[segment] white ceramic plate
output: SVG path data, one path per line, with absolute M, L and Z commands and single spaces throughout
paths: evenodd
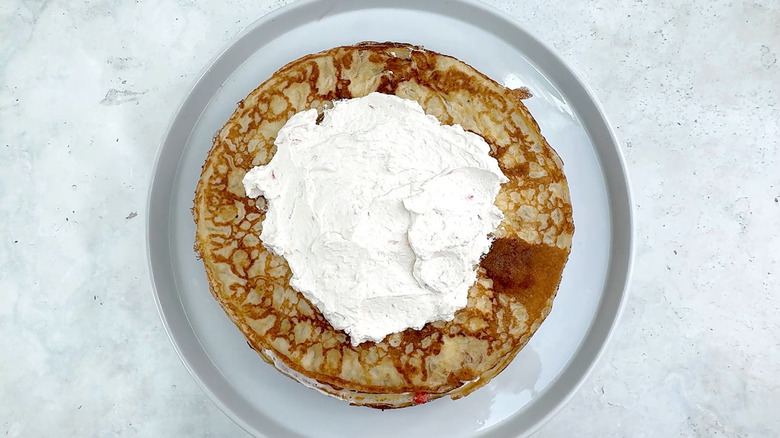
M 157 159 L 148 205 L 148 247 L 150 268 L 162 319 L 181 358 L 200 385 L 227 415 L 249 432 L 259 436 L 421 436 L 504 436 L 531 433 L 570 397 L 594 363 L 613 328 L 625 296 L 632 251 L 631 201 L 625 171 L 616 138 L 594 97 L 580 79 L 554 53 L 501 13 L 481 4 L 464 1 L 392 1 L 326 0 L 298 2 L 264 17 L 244 31 L 204 72 L 176 114 Z M 458 401 L 443 399 L 416 407 L 384 411 L 355 407 L 306 388 L 279 373 L 260 359 L 209 293 L 203 266 L 193 251 L 195 229 L 190 210 L 198 177 L 215 132 L 226 122 L 241 99 L 284 64 L 306 54 L 367 40 L 407 42 L 459 58 L 506 86 L 528 86 L 534 96 L 526 102 L 548 140 L 562 157 L 570 186 L 576 230 L 571 254 L 551 315 L 508 368 L 485 387 Z

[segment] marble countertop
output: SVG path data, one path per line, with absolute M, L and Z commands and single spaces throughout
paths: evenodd
M 205 64 L 241 29 L 287 1 L 147 1 L 5 0 L 0 8 L 0 287 L 0 436 L 244 436 L 243 432 L 206 397 L 179 360 L 163 328 L 154 303 L 145 254 L 145 203 L 155 154 L 171 116 Z M 578 70 L 599 97 L 621 140 L 633 186 L 636 216 L 636 257 L 630 297 L 615 335 L 595 369 L 569 403 L 536 434 L 545 437 L 592 436 L 778 436 L 780 428 L 780 236 L 780 3 L 771 0 L 688 2 L 594 2 L 490 0 L 490 4 L 510 14 Z

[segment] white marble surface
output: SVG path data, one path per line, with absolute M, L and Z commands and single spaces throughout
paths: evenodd
M 0 297 L 0 436 L 240 436 L 244 434 L 204 395 L 178 359 L 159 321 L 148 277 L 144 244 L 145 203 L 154 156 L 170 117 L 203 66 L 242 28 L 286 1 L 151 1 L 3 0 L 0 9 Z M 634 189 L 637 231 L 636 262 L 629 301 L 612 343 L 581 390 L 536 436 L 778 436 L 780 430 L 780 137 L 780 4 L 774 0 L 689 2 L 596 0 L 592 2 L 490 0 L 553 47 L 584 76 L 602 102 L 622 141 Z

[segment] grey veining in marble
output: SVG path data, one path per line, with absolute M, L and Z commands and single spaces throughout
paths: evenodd
M 623 143 L 635 196 L 637 248 L 630 300 L 614 338 L 590 377 L 563 410 L 539 431 L 537 436 L 777 436 L 780 432 L 780 86 L 780 3 L 771 0 L 690 2 L 597 0 L 589 2 L 490 0 L 490 4 L 510 14 L 578 70 L 600 98 Z M 0 7 L 0 290 L 0 436 L 241 436 L 242 432 L 201 392 L 176 355 L 160 323 L 149 282 L 144 249 L 145 202 L 156 149 L 177 106 L 203 67 L 238 31 L 286 1 L 147 1 L 5 0 Z

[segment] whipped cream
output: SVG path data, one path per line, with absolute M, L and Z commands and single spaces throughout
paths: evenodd
M 390 334 L 410 328 L 419 329 L 429 322 L 452 319 L 456 311 L 466 306 L 468 289 L 475 282 L 477 264 L 490 247 L 492 234 L 504 216 L 493 203 L 502 183 L 508 181 L 489 152 L 489 145 L 480 137 L 457 126 L 441 125 L 435 117 L 426 115 L 417 102 L 373 92 L 365 97 L 335 102 L 317 124 L 318 112 L 313 109 L 295 114 L 278 133 L 275 143 L 278 150 L 269 164 L 251 169 L 242 181 L 249 197 L 265 196 L 268 207 L 260 238 L 270 251 L 285 258 L 292 272 L 290 284 L 316 306 L 335 329 L 345 330 L 354 346 L 366 341 L 380 341 Z

